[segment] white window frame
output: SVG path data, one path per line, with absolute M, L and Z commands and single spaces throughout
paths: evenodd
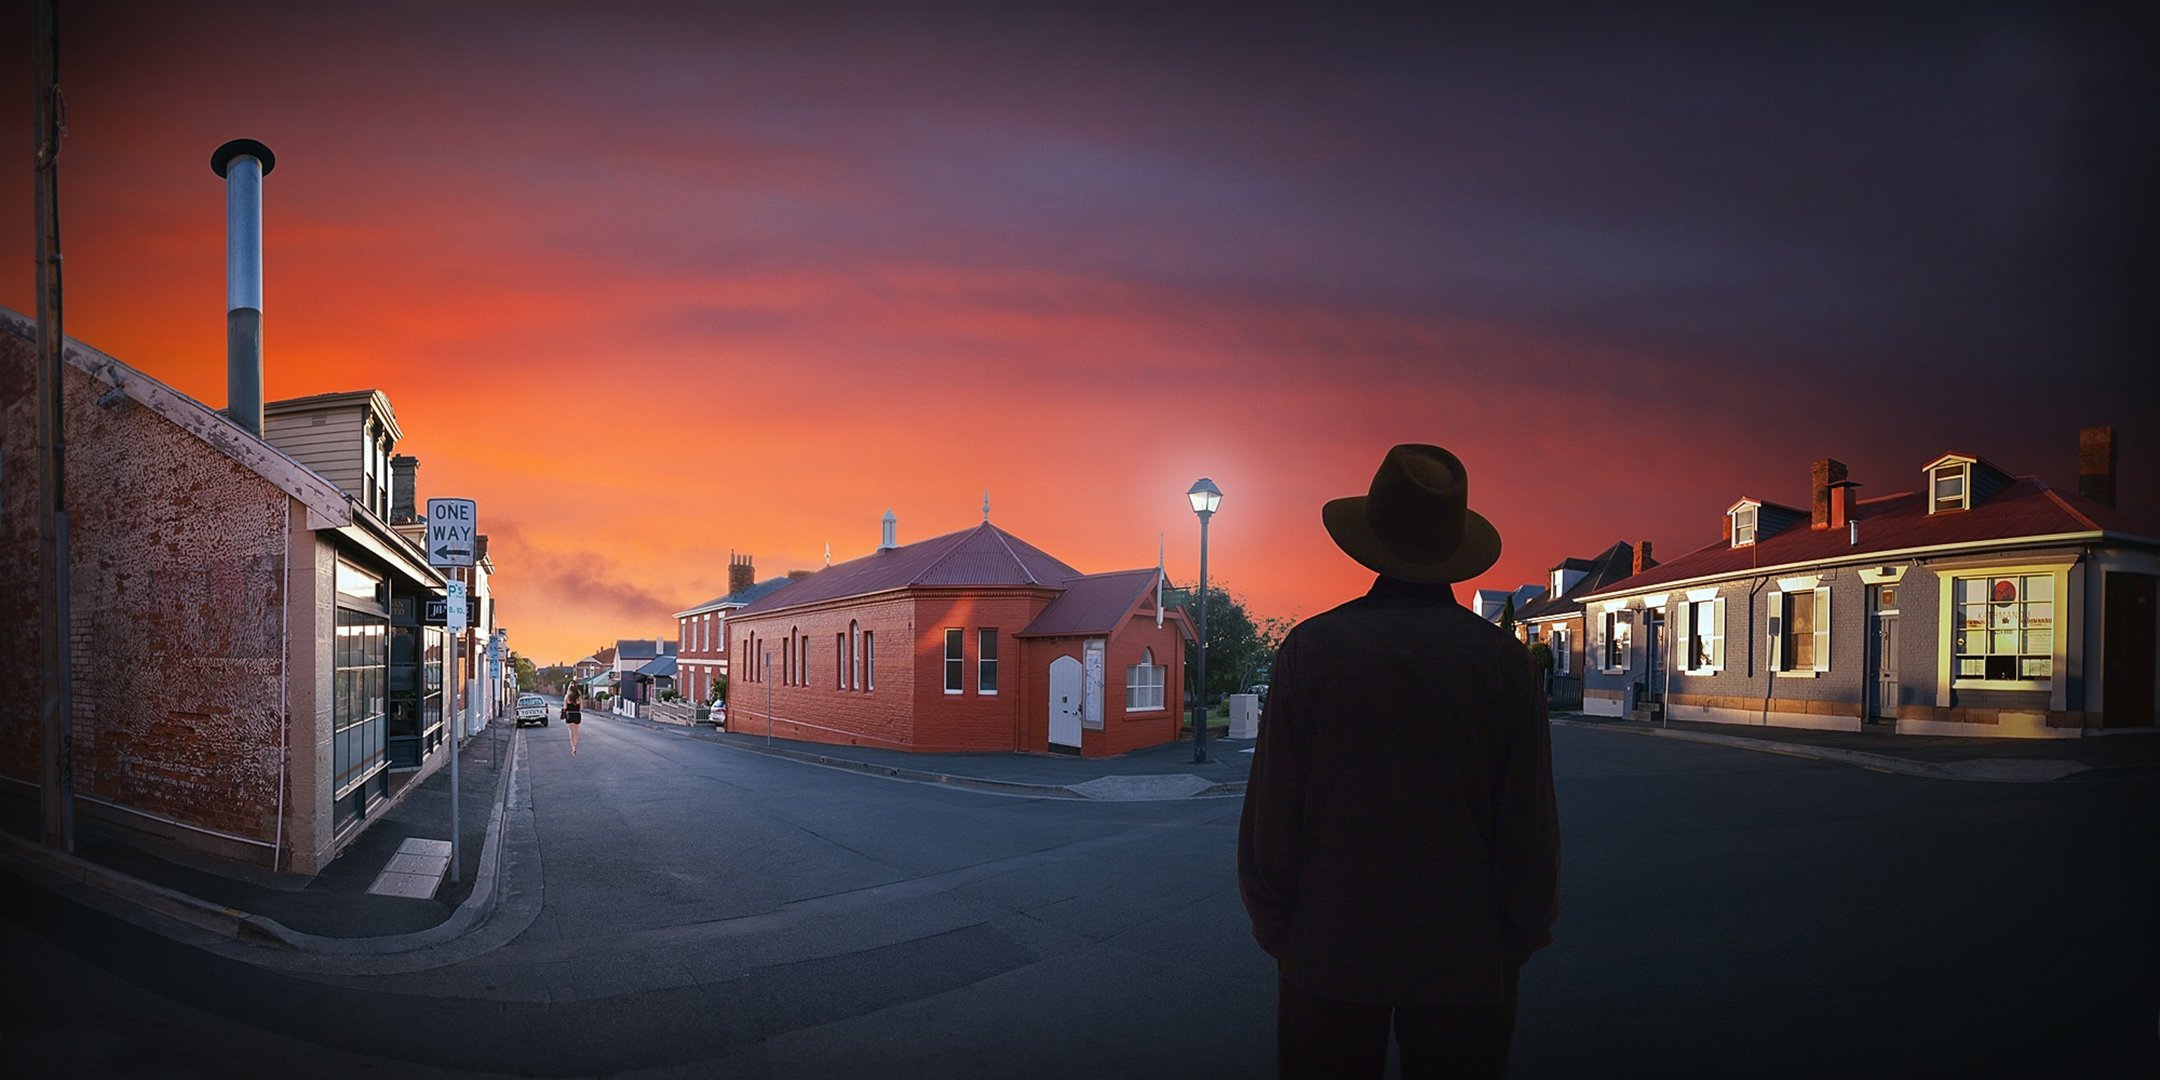
M 1597 665 L 1600 671 L 1609 675 L 1631 671 L 1633 660 L 1632 635 L 1634 620 L 1632 611 L 1623 607 L 1600 612 L 1598 620 L 1599 624 Z M 1617 665 L 1613 660 L 1617 642 Z M 1619 632 L 1623 626 L 1626 632 Z
M 1572 673 L 1570 660 L 1572 644 L 1566 625 L 1556 624 L 1550 632 L 1550 644 L 1554 657 L 1554 674 L 1559 675 L 1568 675 Z
M 1957 462 L 1940 466 L 1930 471 L 1928 485 L 1928 500 L 1929 514 L 1945 511 L 1970 509 L 1973 478 L 1972 462 Z M 1938 484 L 1953 477 L 1959 481 L 1959 491 L 1953 500 L 1940 496 L 1937 490 Z
M 964 682 L 965 660 L 964 653 L 965 627 L 946 627 L 945 632 L 944 659 L 944 694 L 949 695 L 959 695 L 964 693 Z
M 999 677 L 997 638 L 997 628 L 977 627 L 977 692 L 979 696 L 989 697 L 998 695 Z
M 1943 609 L 1941 650 L 1946 662 L 1950 686 L 1954 689 L 2052 691 L 2055 687 L 2054 673 L 2063 670 L 2066 650 L 2066 576 L 2056 567 L 2043 566 L 1946 571 L 1942 576 Z M 2049 599 L 2038 601 L 2028 600 L 2029 586 L 2021 586 L 2021 597 L 2016 602 L 2019 617 L 2014 633 L 2030 634 L 2029 606 L 2037 602 L 2049 605 L 2049 677 L 2037 678 L 1998 679 L 1960 675 L 1961 658 L 1996 655 L 1992 650 L 1978 654 L 1958 652 L 1955 642 L 1964 616 L 1960 608 L 1960 584 L 1965 581 L 2008 579 L 2047 579 L 2050 583 Z M 1990 636 L 1997 630 L 1992 621 L 1997 605 L 1988 602 L 1988 625 L 1975 632 Z M 2021 657 L 2031 655 L 2022 650 L 2012 654 Z
M 866 629 L 862 633 L 862 663 L 861 667 L 862 681 L 862 691 L 867 692 L 874 691 L 874 632 Z
M 1701 599 L 1691 599 L 1685 602 L 1686 621 L 1684 632 L 1687 663 L 1681 673 L 1688 675 L 1711 675 L 1725 670 L 1725 654 L 1726 602 L 1723 597 L 1710 597 Z M 1712 642 L 1712 662 L 1702 666 L 1695 666 L 1700 652 L 1698 645 L 1703 639 Z M 1706 635 L 1698 633 L 1706 611 L 1711 631 Z
M 1127 698 L 1125 711 L 1129 714 L 1163 711 L 1166 706 L 1166 666 L 1153 665 L 1152 649 L 1144 649 L 1139 662 L 1127 669 Z M 1153 704 L 1146 704 L 1144 699 L 1152 695 Z
M 1826 584 L 1785 589 L 1768 593 L 1766 628 L 1771 671 L 1778 677 L 1814 678 L 1831 670 L 1831 618 L 1830 589 Z M 1787 603 L 1803 594 L 1812 594 L 1810 647 L 1813 655 L 1811 665 L 1805 668 L 1791 666 L 1785 650 Z
M 1732 547 L 1750 546 L 1756 543 L 1760 524 L 1759 506 L 1750 504 L 1736 508 L 1732 513 Z M 1744 540 L 1742 533 L 1742 519 L 1744 515 L 1746 520 Z

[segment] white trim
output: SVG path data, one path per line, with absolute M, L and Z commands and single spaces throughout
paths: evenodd
M 1716 587 L 1708 587 L 1689 590 L 1683 594 L 1687 602 L 1697 602 L 1717 599 L 1722 591 Z
M 1665 587 L 1675 588 L 1715 582 L 1743 581 L 1790 569 L 1813 568 L 1832 568 L 1856 565 L 1879 564 L 1892 559 L 1911 559 L 1968 551 L 1979 557 L 1998 552 L 2013 557 L 2019 548 L 2044 546 L 2107 543 L 2111 535 L 2118 542 L 2160 547 L 2160 539 L 2094 530 L 2083 532 L 2045 535 L 1916 547 L 1823 559 L 1799 561 L 1767 567 L 1732 570 L 1665 583 Z M 1592 593 L 1580 598 L 1585 604 L 1600 601 L 1611 593 Z
M 1666 607 L 1670 598 L 1670 593 L 1660 593 L 1642 597 L 1642 603 L 1645 607 L 1658 608 Z
M 1776 579 L 1780 591 L 1789 592 L 1810 591 L 1821 587 L 1821 575 L 1811 575 Z
M 1901 566 L 1864 567 L 1855 573 L 1863 583 L 1873 585 L 1900 584 L 1909 566 Z

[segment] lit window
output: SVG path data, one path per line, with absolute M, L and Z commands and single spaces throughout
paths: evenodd
M 1747 546 L 1755 543 L 1758 526 L 1758 507 L 1749 505 L 1736 509 L 1733 514 L 1732 547 Z
M 1165 667 L 1153 665 L 1152 650 L 1145 649 L 1138 663 L 1127 670 L 1127 712 L 1157 710 L 1164 708 Z
M 1788 672 L 1822 672 L 1830 670 L 1830 639 L 1829 592 L 1827 587 L 1770 594 L 1770 636 L 1772 640 L 1772 670 Z
M 947 628 L 945 632 L 944 677 L 944 691 L 949 694 L 961 694 L 964 674 L 964 631 L 960 628 Z
M 1625 671 L 1632 663 L 1631 648 L 1633 613 L 1628 611 L 1607 611 L 1602 616 L 1603 643 L 1601 659 L 1605 671 Z
M 1955 679 L 2047 683 L 2052 677 L 2053 629 L 2053 575 L 2045 573 L 2013 576 L 1957 578 L 1953 581 L 1953 650 Z
M 1705 672 L 1722 670 L 1724 666 L 1723 646 L 1725 601 L 1721 598 L 1689 602 L 1686 606 L 1687 640 L 1686 669 L 1692 672 Z
M 993 628 L 978 628 L 978 692 L 985 695 L 995 695 L 998 690 L 997 630 Z

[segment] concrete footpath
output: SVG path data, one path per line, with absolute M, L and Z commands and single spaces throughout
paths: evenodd
M 513 725 L 501 721 L 467 743 L 461 754 L 460 882 L 445 882 L 426 898 L 371 892 L 392 871 L 414 864 L 414 853 L 448 837 L 450 773 L 443 767 L 416 783 L 323 872 L 311 879 L 203 856 L 160 841 L 85 824 L 73 857 L 48 851 L 36 843 L 34 808 L 11 802 L 0 816 L 0 869 L 60 892 L 90 889 L 229 938 L 304 953 L 384 956 L 427 949 L 455 940 L 485 922 L 501 893 L 497 879 L 506 845 L 529 841 L 506 835 L 506 808 L 526 797 L 513 796 L 521 741 Z M 768 739 L 744 716 L 733 731 L 594 713 L 586 723 L 638 725 L 684 738 L 815 766 L 1011 797 L 1139 801 L 1242 797 L 1252 760 L 1252 740 L 1210 739 L 1208 761 L 1195 764 L 1189 740 L 1099 760 L 1052 754 L 926 754 Z M 2137 735 L 2061 740 L 1975 740 L 1689 723 L 1658 725 L 1561 713 L 1552 718 L 1555 726 L 1697 742 L 1819 760 L 1898 774 L 1959 781 L 2054 782 L 2127 770 L 2160 775 L 2160 736 Z

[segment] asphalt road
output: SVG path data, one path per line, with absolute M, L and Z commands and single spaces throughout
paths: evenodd
M 38 990 L 0 1013 L 0 1071 L 8 1075 L 363 1075 L 1134 1076 L 1271 1076 L 1273 969 L 1248 938 L 1232 875 L 1237 799 L 1132 804 L 1020 799 L 870 777 L 749 754 L 592 714 L 574 759 L 561 725 L 525 730 L 502 907 L 470 938 L 427 954 L 368 961 L 339 958 L 270 971 L 11 882 L 0 905 L 0 954 Z M 1516 1076 L 2156 1075 L 2160 973 L 2160 788 L 2148 774 L 2005 786 L 1928 780 L 1675 741 L 1556 730 L 1566 863 L 1558 942 L 1525 971 Z

